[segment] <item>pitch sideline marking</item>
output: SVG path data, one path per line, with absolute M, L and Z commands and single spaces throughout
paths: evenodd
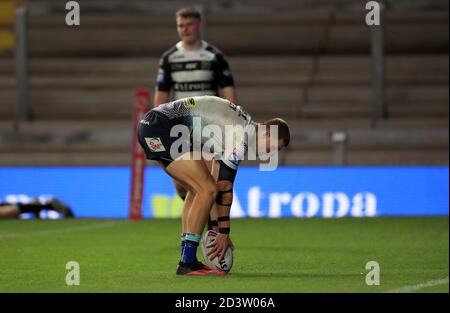
M 96 229 L 111 227 L 116 225 L 123 224 L 127 223 L 129 221 L 107 221 L 109 222 L 104 222 L 86 225 L 67 228 L 63 229 L 53 230 L 46 230 L 34 232 L 23 234 L 8 234 L 0 235 L 0 240 L 5 239 L 11 239 L 36 235 L 43 235 L 63 233 L 70 233 L 89 230 Z
M 432 280 L 425 283 L 420 284 L 413 286 L 407 286 L 389 291 L 386 293 L 410 293 L 426 287 L 431 287 L 449 283 L 449 277 L 447 277 L 442 279 L 436 280 Z

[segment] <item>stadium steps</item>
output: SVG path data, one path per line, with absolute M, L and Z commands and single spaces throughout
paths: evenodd
M 48 152 L 41 152 L 37 153 L 31 152 L 27 153 L 21 152 L 11 152 L 7 154 L 2 153 L 0 156 L 0 164 L 3 166 L 112 166 L 129 165 L 131 161 L 130 154 L 128 153 L 112 153 L 108 151 L 95 153 L 91 152 L 55 152 L 52 151 Z
M 315 12 L 298 10 L 294 12 L 270 13 L 253 12 L 243 13 L 230 12 L 212 13 L 207 16 L 206 40 L 219 45 L 227 54 L 268 55 L 307 53 L 370 53 L 370 28 L 365 25 L 365 9 L 358 12 Z M 150 14 L 128 13 L 119 14 L 84 13 L 83 18 L 83 27 L 61 27 L 61 14 L 53 14 L 30 16 L 30 56 L 99 56 L 158 56 L 177 41 L 173 14 Z M 437 51 L 444 52 L 448 51 L 448 12 L 406 12 L 400 15 L 388 13 L 386 17 L 386 52 L 391 53 L 399 53 L 408 51 L 425 52 Z
M 281 57 L 277 56 L 235 56 L 228 58 L 238 83 L 244 85 L 254 85 L 258 86 L 262 84 L 274 85 L 295 85 L 306 82 L 317 84 L 370 84 L 371 70 L 371 64 L 370 57 L 362 55 L 332 56 L 292 56 L 286 55 Z M 52 59 L 44 58 L 34 58 L 30 60 L 29 66 L 32 78 L 35 74 L 45 79 L 54 78 L 57 87 L 59 82 L 63 85 L 72 76 L 77 78 L 83 84 L 82 78 L 98 78 L 98 85 L 111 76 L 124 79 L 125 83 L 131 78 L 153 84 L 158 65 L 158 58 L 151 58 L 56 58 Z M 431 83 L 448 82 L 448 55 L 444 54 L 417 55 L 387 55 L 386 60 L 386 83 L 406 84 L 411 83 L 432 84 Z M 0 60 L 0 79 L 14 74 L 13 59 Z
M 295 116 L 299 118 L 364 117 L 371 118 L 372 104 L 370 100 L 370 90 L 356 90 L 352 88 L 331 90 L 324 91 L 320 88 L 310 89 L 309 100 L 303 100 L 305 90 L 279 87 L 270 89 L 244 88 L 239 91 L 239 101 L 255 117 L 263 118 L 275 115 L 287 116 Z M 111 89 L 57 89 L 49 88 L 31 89 L 30 95 L 31 109 L 31 115 L 33 119 L 63 119 L 67 120 L 88 119 L 128 119 L 132 115 L 134 103 L 133 99 L 134 93 L 134 87 L 125 88 L 111 87 Z M 415 99 L 409 103 L 407 99 L 396 99 L 397 95 L 393 93 L 393 98 L 387 100 L 388 116 L 403 117 L 448 116 L 448 89 L 431 87 L 421 93 L 417 92 L 417 97 L 424 96 L 423 100 Z M 0 111 L 4 119 L 8 119 L 13 116 L 15 99 L 15 90 L 2 91 L 2 97 L 5 101 Z M 413 95 L 414 87 L 411 91 Z M 401 95 L 401 90 L 397 93 Z
M 45 133 L 53 133 L 64 132 L 73 133 L 82 131 L 91 133 L 115 131 L 122 132 L 128 132 L 133 127 L 132 122 L 132 118 L 127 119 L 90 120 L 86 119 L 73 122 L 69 122 L 65 120 L 47 120 L 43 119 L 20 123 L 20 133 L 28 134 Z M 300 119 L 290 116 L 286 118 L 289 125 L 296 131 L 319 131 L 329 132 L 339 130 L 359 130 L 368 131 L 373 130 L 370 119 L 364 118 L 344 118 L 336 119 L 332 118 L 316 119 Z M 400 130 L 422 130 L 426 131 L 441 130 L 446 130 L 449 126 L 449 121 L 447 117 L 442 116 L 438 117 L 423 118 L 419 117 L 395 118 L 391 118 L 379 120 L 375 129 L 390 131 Z M 13 120 L 0 121 L 0 131 L 3 133 L 11 133 L 14 129 L 14 124 Z M 262 119 L 256 119 L 258 122 Z
M 294 72 L 309 73 L 326 76 L 332 75 L 330 80 L 334 83 L 340 81 L 342 75 L 354 75 L 360 78 L 365 78 L 367 74 L 371 75 L 371 60 L 369 55 L 323 55 L 319 56 L 305 55 L 294 56 L 288 55 L 279 56 L 275 55 L 269 56 L 254 55 L 250 56 L 232 56 L 228 58 L 237 79 L 242 76 L 248 76 L 247 79 L 258 74 L 269 74 L 288 75 Z M 146 75 L 153 81 L 153 74 L 157 70 L 159 57 L 119 58 L 105 58 L 95 57 L 91 58 L 62 57 L 58 58 L 30 58 L 29 67 L 32 74 L 47 75 L 96 75 L 101 76 L 106 74 L 127 75 Z M 386 55 L 386 79 L 401 78 L 410 78 L 417 82 L 423 82 L 424 76 L 426 81 L 432 78 L 437 79 L 448 79 L 448 54 L 404 54 L 402 55 Z M 0 71 L 1 75 L 13 74 L 14 68 L 13 59 L 2 59 L 0 61 Z
M 385 58 L 385 77 L 387 85 L 393 84 L 397 85 L 410 84 L 419 84 L 423 85 L 438 84 L 444 84 L 448 83 L 449 72 L 448 69 L 448 54 L 425 54 L 423 55 L 417 54 L 415 55 L 387 55 Z M 314 84 L 338 84 L 367 85 L 371 84 L 372 71 L 370 58 L 367 56 L 323 56 L 317 59 L 317 70 L 314 74 L 313 81 Z
M 0 59 L 0 120 L 8 120 L 12 118 L 15 111 L 16 95 L 15 88 L 14 65 L 13 61 L 14 61 L 13 57 L 9 56 L 1 56 Z
M 375 151 L 371 150 L 365 151 L 349 151 L 346 160 L 346 164 L 354 166 L 383 165 L 388 166 L 398 166 L 400 163 L 402 166 L 415 165 L 448 165 L 448 151 L 439 150 L 435 151 L 426 150 L 402 151 L 383 151 L 379 150 Z M 300 151 L 297 153 L 288 153 L 283 164 L 289 164 L 313 166 L 321 166 L 334 164 L 333 155 L 330 151 L 319 153 L 316 151 Z
M 3 166 L 125 166 L 129 165 L 131 160 L 128 152 L 111 153 L 110 151 L 98 152 L 55 152 L 31 152 L 27 153 L 21 152 L 13 152 L 6 154 L 2 153 L 0 156 L 0 163 Z M 448 150 L 428 150 L 421 150 L 387 151 L 377 150 L 356 151 L 348 150 L 347 164 L 355 166 L 382 165 L 426 165 L 448 165 Z M 306 150 L 293 153 L 286 153 L 286 157 L 280 158 L 280 165 L 326 166 L 334 164 L 333 156 L 333 152 L 329 150 Z M 245 161 L 242 165 L 253 165 L 256 163 Z M 147 161 L 148 166 L 155 163 Z
M 306 118 L 311 117 L 340 116 L 344 117 L 355 116 L 365 116 L 370 117 L 372 110 L 372 91 L 370 87 L 358 86 L 359 87 L 348 86 L 324 87 L 323 86 L 309 88 L 308 93 L 308 99 L 305 103 L 301 105 L 300 114 Z M 386 104 L 388 116 L 395 117 L 420 116 L 424 117 L 429 116 L 448 116 L 448 86 L 402 86 L 391 86 L 386 87 Z
M 334 57 L 327 56 L 316 58 L 306 56 L 296 58 L 288 56 L 282 58 L 274 57 L 238 57 L 231 59 L 236 78 L 239 100 L 254 116 L 267 117 L 279 112 L 282 107 L 288 115 L 307 118 L 352 117 L 370 117 L 372 92 L 368 78 L 369 58 L 344 56 Z M 45 59 L 35 58 L 30 60 L 30 100 L 32 117 L 36 119 L 107 119 L 130 118 L 132 110 L 134 90 L 136 86 L 148 86 L 151 90 L 154 83 L 154 74 L 157 68 L 157 58 L 139 59 Z M 386 96 L 388 107 L 388 113 L 392 116 L 448 115 L 448 56 L 434 55 L 387 56 L 386 79 L 387 83 Z M 11 64 L 6 61 L 0 61 L 0 93 L 2 97 L 2 105 L 0 109 L 0 119 L 10 119 L 13 115 L 16 98 L 15 81 Z
M 346 118 L 350 116 L 357 117 L 365 117 L 369 118 L 371 116 L 372 108 L 370 105 L 360 105 L 356 106 L 352 105 L 335 105 L 327 103 L 328 104 L 313 104 L 309 106 L 305 106 L 300 113 L 303 118 L 320 118 L 333 117 L 337 118 L 341 117 Z M 433 104 L 425 106 L 421 104 L 406 107 L 402 105 L 398 106 L 394 104 L 390 104 L 386 114 L 390 117 L 406 117 L 410 116 L 414 117 L 421 116 L 425 118 L 431 117 L 448 116 L 448 106 L 444 106 L 440 104 L 435 105 Z
M 110 151 L 100 152 L 52 152 L 13 152 L 0 155 L 0 164 L 3 166 L 126 166 L 130 164 L 130 154 L 126 152 L 111 153 Z M 359 151 L 348 151 L 347 160 L 346 164 L 355 166 L 384 165 L 409 165 L 413 166 L 424 165 L 440 165 L 447 166 L 449 157 L 448 150 L 438 150 L 434 151 L 428 150 L 383 151 L 379 150 L 374 152 L 373 150 Z M 287 153 L 285 158 L 280 158 L 280 165 L 326 166 L 334 164 L 333 152 L 328 150 L 305 150 L 292 153 Z M 255 165 L 256 163 L 245 161 L 242 165 Z M 148 166 L 155 163 L 147 161 Z
M 10 129 L 3 129 L 0 133 L 0 164 L 9 166 L 18 165 L 125 165 L 129 164 L 132 138 L 132 124 L 123 122 L 98 125 L 93 122 L 82 125 L 67 125 L 61 122 L 55 123 L 50 127 L 48 123 L 41 122 L 35 125 L 31 123 L 22 125 L 20 133 L 15 133 Z M 387 164 L 395 164 L 404 157 L 408 164 L 448 164 L 448 133 L 447 129 L 430 128 L 421 130 L 413 129 L 396 130 L 388 129 L 367 129 L 355 128 L 345 130 L 348 134 L 348 161 L 354 165 L 367 165 L 376 164 L 381 160 Z M 292 135 L 293 139 L 288 152 L 282 153 L 280 157 L 281 164 L 327 165 L 333 157 L 333 144 L 331 140 L 331 130 L 317 129 L 300 129 L 294 122 Z
M 237 82 L 239 102 L 259 121 L 278 114 L 285 116 L 293 130 L 294 141 L 288 152 L 280 155 L 282 164 L 324 165 L 333 164 L 333 145 L 330 140 L 331 131 L 342 130 L 350 132 L 347 161 L 352 165 L 389 164 L 448 164 L 448 136 L 441 135 L 448 130 L 448 12 L 389 12 L 386 17 L 386 50 L 389 54 L 386 58 L 386 96 L 389 118 L 379 121 L 375 130 L 370 128 L 371 100 L 371 74 L 369 28 L 365 26 L 363 12 L 333 12 L 303 11 L 276 13 L 258 12 L 238 13 L 231 11 L 207 14 L 206 40 L 218 45 L 228 56 Z M 130 161 L 131 128 L 134 88 L 139 85 L 153 89 L 160 54 L 177 41 L 173 14 L 150 13 L 102 14 L 93 13 L 83 14 L 81 28 L 61 27 L 61 13 L 32 16 L 30 22 L 30 98 L 32 121 L 20 124 L 20 136 L 11 136 L 16 97 L 12 59 L 0 60 L 0 152 L 0 165 L 127 165 Z M 283 5 L 294 5 L 295 0 L 282 0 Z M 343 7 L 349 0 L 335 0 Z M 322 0 L 315 0 L 314 5 L 323 5 Z M 237 1 L 231 5 L 244 5 Z

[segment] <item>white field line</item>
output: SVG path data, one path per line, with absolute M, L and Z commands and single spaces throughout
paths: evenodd
M 450 283 L 449 282 L 449 277 L 447 277 L 442 279 L 436 280 L 432 280 L 425 283 L 420 284 L 413 286 L 407 286 L 389 291 L 386 293 L 411 293 L 423 288 L 436 286 L 446 284 Z
M 37 236 L 46 235 L 57 234 L 70 233 L 86 231 L 90 230 L 97 229 L 112 227 L 116 225 L 127 223 L 127 221 L 109 221 L 107 222 L 103 222 L 73 227 L 68 227 L 63 229 L 49 230 L 45 230 L 33 232 L 19 233 L 13 234 L 15 233 L 0 235 L 0 240 L 7 239 L 13 239 L 23 237 Z

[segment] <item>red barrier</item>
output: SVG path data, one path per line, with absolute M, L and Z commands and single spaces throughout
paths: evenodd
M 137 136 L 137 130 L 139 123 L 143 116 L 149 109 L 148 98 L 149 100 L 149 91 L 144 88 L 137 88 L 135 92 L 134 124 L 132 153 L 131 172 L 131 186 L 130 195 L 129 218 L 132 220 L 142 220 L 142 201 L 144 178 L 144 173 L 146 161 L 145 153 L 138 141 Z

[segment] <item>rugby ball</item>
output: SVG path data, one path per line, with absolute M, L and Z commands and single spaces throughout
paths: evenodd
M 231 248 L 228 248 L 223 259 L 219 262 L 216 256 L 211 262 L 207 255 L 211 248 L 207 248 L 215 239 L 218 234 L 218 232 L 211 230 L 203 233 L 201 243 L 202 255 L 207 266 L 213 269 L 229 272 L 233 264 L 233 253 Z

